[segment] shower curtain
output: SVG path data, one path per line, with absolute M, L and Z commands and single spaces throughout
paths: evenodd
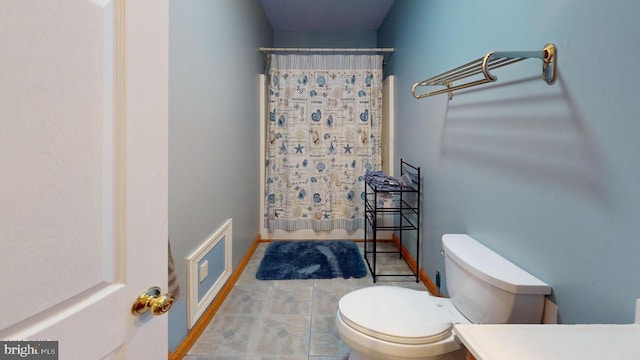
M 276 229 L 292 230 L 311 229 L 318 231 L 341 229 L 351 231 L 364 227 L 363 210 L 364 189 L 363 176 L 367 170 L 379 170 L 381 166 L 381 139 L 382 55 L 301 55 L 289 54 L 285 55 L 271 55 L 269 74 L 269 116 L 267 128 L 267 146 L 265 200 L 265 225 L 271 233 Z

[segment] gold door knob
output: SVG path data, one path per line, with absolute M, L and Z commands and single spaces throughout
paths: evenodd
M 150 310 L 152 314 L 156 316 L 164 314 L 171 308 L 175 301 L 175 296 L 171 293 L 161 295 L 161 291 L 159 287 L 155 286 L 150 288 L 139 296 L 134 302 L 131 310 L 133 315 L 140 315 Z

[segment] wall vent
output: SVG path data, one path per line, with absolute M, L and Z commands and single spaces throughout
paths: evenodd
M 205 241 L 194 251 L 186 258 L 187 266 L 187 302 L 188 328 L 191 329 L 202 315 L 229 278 L 232 272 L 232 219 L 228 219 L 210 238 Z M 207 267 L 207 274 L 200 274 L 198 270 Z M 206 261 L 207 265 L 202 266 Z

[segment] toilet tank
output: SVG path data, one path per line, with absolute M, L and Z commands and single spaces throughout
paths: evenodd
M 511 323 L 520 324 L 541 322 L 544 304 L 544 296 L 551 293 L 550 286 L 523 270 L 466 234 L 444 234 L 442 240 L 445 257 L 445 276 L 448 293 L 451 300 L 458 310 L 473 323 L 482 324 L 496 324 Z

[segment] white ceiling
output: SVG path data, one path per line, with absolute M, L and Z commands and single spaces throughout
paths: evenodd
M 267 16 L 274 30 L 287 31 L 373 31 L 378 29 L 395 0 L 260 0 Z

